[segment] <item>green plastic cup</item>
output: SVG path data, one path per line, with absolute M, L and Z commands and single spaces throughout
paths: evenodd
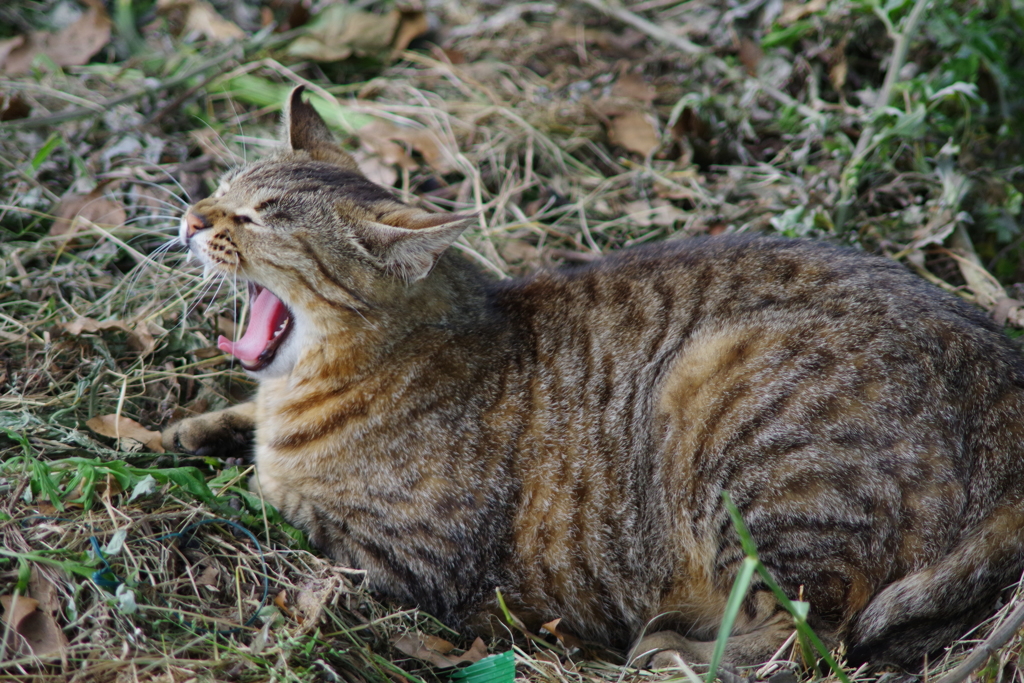
M 465 668 L 459 670 L 451 674 L 450 680 L 457 683 L 513 683 L 515 676 L 515 663 L 514 654 L 511 650 L 503 653 L 489 656 Z

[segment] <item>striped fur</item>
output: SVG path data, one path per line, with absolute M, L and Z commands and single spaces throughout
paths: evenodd
M 396 601 L 419 606 L 455 626 L 486 629 L 499 587 L 514 612 L 532 626 L 561 616 L 561 627 L 592 640 L 625 647 L 647 630 L 665 631 L 659 642 L 697 660 L 706 658 L 743 552 L 721 501 L 726 490 L 741 510 L 765 563 L 787 592 L 811 602 L 811 621 L 828 643 L 847 642 L 850 660 L 915 668 L 987 615 L 1024 569 L 1024 367 L 1020 353 L 980 312 L 930 286 L 890 261 L 806 241 L 750 237 L 694 239 L 628 250 L 584 266 L 501 282 L 487 281 L 469 262 L 443 249 L 462 230 L 459 217 L 437 217 L 401 204 L 357 174 L 297 92 L 290 103 L 292 150 L 246 167 L 230 179 L 224 192 L 195 206 L 211 223 L 190 245 L 213 268 L 269 288 L 288 306 L 296 325 L 281 356 L 263 371 L 254 411 L 258 489 L 334 560 L 365 569 L 373 587 Z M 763 585 L 755 584 L 738 621 L 726 658 L 738 664 L 767 658 L 791 629 Z M 191 451 L 223 438 L 223 418 L 189 420 L 166 431 L 167 441 Z

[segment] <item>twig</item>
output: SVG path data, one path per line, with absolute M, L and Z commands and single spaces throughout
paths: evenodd
M 54 125 L 94 115 L 111 109 L 116 106 L 174 86 L 223 63 L 232 57 L 240 57 L 245 53 L 236 46 L 219 55 L 204 62 L 194 69 L 168 80 L 149 86 L 112 98 L 100 103 L 98 109 L 94 107 L 82 107 L 47 116 L 29 118 L 6 122 L 0 125 L 0 129 L 5 130 L 30 129 Z
M 2 660 L 3 656 L 7 649 L 7 645 L 14 620 L 12 617 L 5 620 L 5 623 L 2 636 L 0 639 L 0 660 Z M 18 601 L 20 590 L 16 585 L 9 607 L 8 614 L 13 615 Z
M 902 31 L 896 36 L 890 63 L 883 84 L 869 116 L 869 121 L 874 121 L 879 113 L 887 107 L 895 84 L 899 79 L 899 73 L 903 67 L 911 41 L 930 0 L 916 0 L 914 7 L 908 16 Z M 840 178 L 840 195 L 836 217 L 834 221 L 836 232 L 841 232 L 846 222 L 859 179 L 861 169 L 868 155 L 875 147 L 875 127 L 873 122 L 863 129 L 852 155 L 842 171 Z
M 112 98 L 89 107 L 83 107 L 47 116 L 30 118 L 0 123 L 0 131 L 36 128 L 50 126 L 90 116 L 153 93 L 171 88 L 223 63 L 234 57 L 241 59 L 249 52 L 275 46 L 290 40 L 300 33 L 300 29 L 276 35 L 269 39 L 259 35 L 252 41 L 233 45 L 223 53 L 204 62 L 194 69 L 164 81 Z
M 704 48 L 688 40 L 646 20 L 621 6 L 619 0 L 580 0 L 584 3 L 637 29 L 658 41 L 697 57 L 730 79 L 739 82 L 752 82 L 759 90 L 784 106 L 797 109 L 805 118 L 817 118 L 821 116 L 820 112 L 800 102 L 786 93 L 729 65 L 723 60 L 711 54 Z
M 672 46 L 688 54 L 697 55 L 702 55 L 706 53 L 705 48 L 682 37 L 678 36 L 622 7 L 616 0 L 581 0 L 585 3 L 600 11 L 616 18 L 657 40 Z
M 153 125 L 160 121 L 167 114 L 180 108 L 183 102 L 201 89 L 205 88 L 209 83 L 220 75 L 219 73 L 212 73 L 205 76 L 202 80 L 190 87 L 173 99 L 150 117 L 148 123 Z
M 952 671 L 933 683 L 961 683 L 980 667 L 1024 625 L 1024 602 L 1022 602 L 1001 626 L 986 639 L 981 645 L 977 646 L 965 660 Z
M 55 98 L 62 99 L 73 104 L 78 104 L 83 107 L 94 109 L 98 111 L 104 111 L 103 106 L 86 99 L 45 86 L 36 83 L 5 80 L 0 80 L 0 88 L 15 90 L 30 90 L 44 92 Z

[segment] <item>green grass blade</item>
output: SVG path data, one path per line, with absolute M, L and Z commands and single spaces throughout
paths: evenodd
M 30 163 L 33 175 L 37 172 L 45 161 L 62 142 L 63 138 L 56 133 L 52 133 L 43 145 L 33 157 Z
M 727 642 L 744 599 L 748 591 L 755 571 L 760 563 L 756 559 L 748 556 L 744 559 L 731 590 L 720 627 L 706 679 L 707 683 L 713 683 L 717 674 L 717 670 L 724 654 Z
M 742 547 L 748 556 L 746 560 L 754 560 L 757 573 L 774 594 L 779 602 L 793 617 L 798 634 L 812 645 L 826 662 L 831 670 L 842 683 L 851 683 L 845 672 L 832 656 L 828 649 L 806 622 L 807 608 L 802 605 L 797 605 L 785 593 L 774 579 L 769 571 L 758 558 L 755 544 L 737 508 L 732 502 L 728 493 L 723 491 L 722 496 L 726 508 L 740 537 Z M 716 641 L 716 652 L 720 646 Z M 734 596 L 730 593 L 730 602 Z M 713 680 L 709 676 L 708 683 Z
M 722 491 L 723 502 L 731 518 L 740 538 L 741 546 L 747 556 L 759 560 L 756 546 L 746 526 L 738 509 L 732 501 L 728 491 Z
M 238 100 L 261 107 L 275 109 L 281 107 L 294 86 L 290 84 L 279 84 L 251 74 L 243 74 L 214 85 L 211 89 L 225 93 Z M 332 98 L 329 100 L 322 97 L 314 91 L 308 90 L 309 101 L 329 125 L 343 129 L 348 134 L 372 122 L 375 117 L 354 111 L 349 107 L 340 104 Z
M 59 491 L 52 481 L 50 468 L 43 461 L 37 460 L 32 460 L 32 470 L 31 481 L 32 489 L 47 496 L 53 506 L 59 511 L 63 512 L 65 508 Z

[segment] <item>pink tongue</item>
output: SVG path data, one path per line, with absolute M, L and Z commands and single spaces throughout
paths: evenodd
M 242 338 L 237 342 L 232 342 L 224 336 L 218 337 L 218 349 L 233 355 L 242 361 L 251 364 L 257 361 L 272 339 L 276 330 L 288 315 L 286 307 L 269 289 L 263 288 L 251 306 L 249 324 Z

